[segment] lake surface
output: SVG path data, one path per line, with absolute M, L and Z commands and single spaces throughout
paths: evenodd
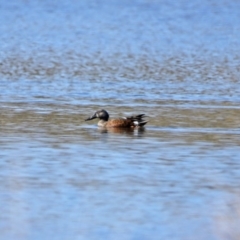
M 0 204 L 1 208 L 0 221 L 1 240 L 18 239 L 50 240 L 80 239 L 112 239 L 147 240 L 170 239 L 219 240 L 223 239 L 236 240 L 240 238 L 240 56 L 240 3 L 236 1 L 224 1 L 208 0 L 185 1 L 135 0 L 131 1 L 105 0 L 39 1 L 14 0 L 0 3 L 0 160 Z M 112 118 L 145 113 L 149 121 L 144 129 L 129 130 L 123 129 L 98 129 L 96 121 L 84 122 L 86 118 L 101 108 L 106 109 Z

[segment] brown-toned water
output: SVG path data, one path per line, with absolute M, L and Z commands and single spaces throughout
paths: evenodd
M 0 203 L 1 207 L 0 222 L 1 239 L 177 239 L 239 239 L 240 203 L 239 189 L 240 185 L 240 106 L 240 96 L 239 33 L 238 28 L 240 8 L 236 2 L 203 1 L 170 3 L 162 1 L 105 1 L 57 2 L 39 1 L 31 2 L 18 0 L 2 4 L 0 11 L 1 29 L 0 50 L 0 160 Z M 135 130 L 117 129 L 101 130 L 96 125 L 97 121 L 85 122 L 85 118 L 104 107 L 113 117 L 144 113 L 148 116 L 149 122 L 144 129 Z

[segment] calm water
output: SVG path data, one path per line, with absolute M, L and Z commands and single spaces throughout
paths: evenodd
M 0 160 L 0 204 L 1 208 L 0 221 L 1 239 L 67 240 L 72 239 L 117 239 L 142 240 L 175 239 L 234 240 L 240 239 L 240 105 L 240 3 L 236 1 L 163 1 L 134 0 L 130 1 L 107 0 L 37 1 L 13 0 L 0 3 Z M 145 129 L 132 131 L 113 129 L 106 131 L 97 128 L 96 121 L 84 122 L 85 118 L 104 107 L 113 117 L 144 113 L 148 116 L 149 121 Z

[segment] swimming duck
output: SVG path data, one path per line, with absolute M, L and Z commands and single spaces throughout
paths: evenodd
M 142 127 L 148 122 L 142 118 L 146 117 L 145 116 L 145 114 L 142 114 L 134 116 L 121 118 L 115 119 L 110 119 L 109 121 L 109 115 L 107 111 L 103 109 L 98 111 L 97 111 L 90 117 L 84 120 L 87 121 L 91 120 L 93 119 L 98 118 L 101 120 L 98 122 L 98 126 L 101 127 L 112 128 L 110 127 L 117 128 L 129 128 Z

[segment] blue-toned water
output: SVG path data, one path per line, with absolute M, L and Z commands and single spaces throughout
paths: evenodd
M 240 191 L 240 155 L 239 151 L 240 141 L 240 54 L 240 3 L 236 1 L 175 1 L 145 0 L 121 1 L 115 0 L 91 1 L 46 1 L 13 0 L 0 3 L 0 176 L 0 225 L 1 239 L 68 240 L 103 239 L 156 240 L 160 239 L 233 240 L 240 238 Z M 98 129 L 96 121 L 84 122 L 86 118 L 103 107 L 114 117 L 145 113 L 149 121 L 144 129 Z

